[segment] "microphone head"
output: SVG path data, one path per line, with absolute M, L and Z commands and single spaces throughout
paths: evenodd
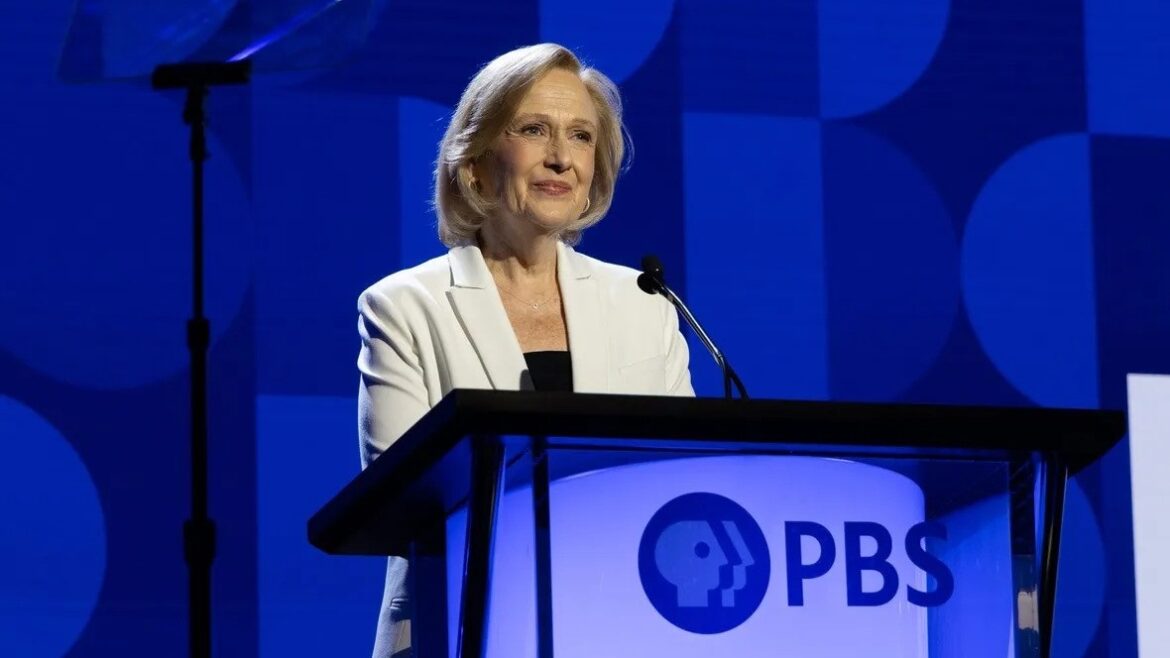
M 643 272 L 660 280 L 664 280 L 664 275 L 663 266 L 658 257 L 652 254 L 645 254 L 641 261 L 641 265 Z
M 637 284 L 640 289 L 648 294 L 656 295 L 659 289 L 659 284 L 652 276 L 644 272 L 637 277 Z
M 649 294 L 658 294 L 664 286 L 663 267 L 661 262 L 654 254 L 648 254 L 643 257 L 641 262 L 643 273 L 639 275 L 637 282 L 639 287 L 645 292 Z

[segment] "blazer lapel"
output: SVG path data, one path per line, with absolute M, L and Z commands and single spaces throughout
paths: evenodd
M 562 243 L 558 243 L 558 279 L 564 306 L 573 374 L 574 392 L 604 393 L 609 391 L 608 372 L 609 348 L 603 308 L 602 291 L 587 260 Z
M 507 317 L 494 282 L 478 247 L 467 246 L 450 249 L 448 255 L 452 276 L 452 286 L 446 293 L 464 331 L 470 340 L 494 389 L 503 390 L 532 389 L 531 379 L 526 374 L 527 367 L 512 327 Z

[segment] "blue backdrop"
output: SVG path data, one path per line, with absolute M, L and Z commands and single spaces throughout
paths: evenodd
M 608 218 L 585 236 L 583 252 L 631 265 L 653 250 L 733 359 L 754 395 L 813 399 L 1124 408 L 1126 372 L 1170 372 L 1170 4 L 1162 0 L 595 0 L 589 4 L 537 1 L 346 0 L 319 21 L 300 61 L 337 51 L 327 64 L 212 94 L 208 173 L 209 313 L 212 320 L 211 509 L 221 532 L 214 584 L 216 651 L 219 656 L 369 655 L 381 584 L 380 560 L 324 558 L 305 543 L 305 518 L 357 471 L 355 295 L 384 274 L 441 252 L 428 206 L 435 145 L 463 85 L 482 63 L 512 47 L 550 39 L 569 46 L 621 83 L 637 153 Z M 186 645 L 186 576 L 180 530 L 188 508 L 185 320 L 189 303 L 188 168 L 180 97 L 151 92 L 138 77 L 157 59 L 216 55 L 239 34 L 256 34 L 317 3 L 285 2 L 279 12 L 245 0 L 0 2 L 0 409 L 0 656 L 182 656 Z M 1057 612 L 1057 656 L 1136 656 L 1127 448 L 1123 445 L 1079 477 L 1069 496 L 1068 534 Z M 720 393 L 715 369 L 697 351 L 692 370 L 701 394 Z

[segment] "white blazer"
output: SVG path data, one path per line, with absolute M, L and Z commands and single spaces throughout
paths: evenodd
M 451 248 L 448 254 L 388 276 L 364 291 L 359 299 L 359 331 L 362 341 L 360 356 L 359 425 L 363 465 L 367 465 L 454 388 L 517 390 L 533 389 L 524 358 L 491 275 L 477 246 Z M 557 244 L 557 274 L 565 313 L 575 392 L 681 395 L 694 396 L 688 368 L 688 346 L 679 331 L 677 312 L 663 296 L 646 294 L 635 284 L 639 271 L 586 257 L 562 243 Z
M 376 458 L 454 388 L 517 390 L 534 388 L 524 358 L 493 279 L 477 246 L 451 248 L 448 254 L 384 278 L 362 293 L 358 303 L 360 336 L 359 434 L 363 468 Z M 674 308 L 660 295 L 649 296 L 636 286 L 637 270 L 597 261 L 557 243 L 557 274 L 566 320 L 575 392 L 682 395 L 693 396 L 688 365 L 689 355 Z M 406 586 L 408 564 L 402 558 L 390 558 L 373 655 L 378 658 L 400 655 L 409 645 L 410 606 Z

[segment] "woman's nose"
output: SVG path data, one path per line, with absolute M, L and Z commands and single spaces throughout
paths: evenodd
M 545 163 L 550 168 L 560 173 L 568 169 L 572 165 L 570 151 L 565 137 L 560 135 L 555 135 L 549 139 Z

